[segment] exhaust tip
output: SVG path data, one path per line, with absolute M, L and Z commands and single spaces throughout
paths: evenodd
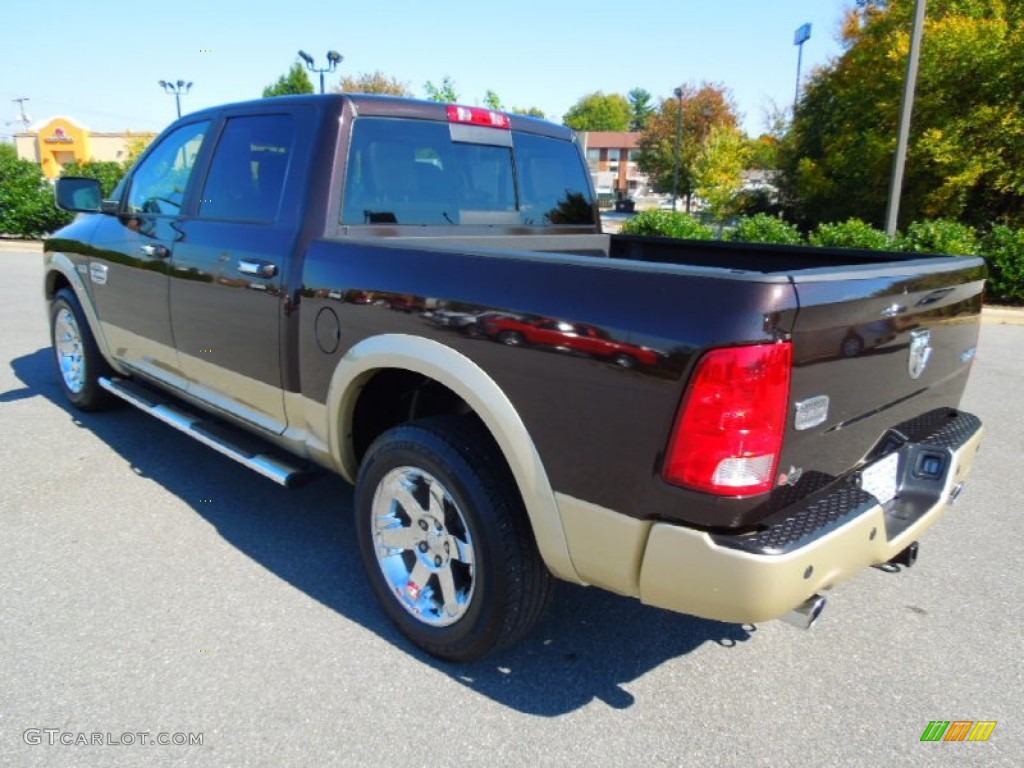
M 816 594 L 788 613 L 780 617 L 782 621 L 801 629 L 810 629 L 818 620 L 826 605 L 826 598 Z

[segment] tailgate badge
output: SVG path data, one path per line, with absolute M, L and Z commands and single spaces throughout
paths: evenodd
M 908 372 L 912 379 L 918 379 L 924 372 L 933 350 L 930 344 L 930 331 L 926 329 L 912 331 L 909 350 Z
M 800 401 L 795 404 L 795 430 L 805 430 L 823 423 L 828 419 L 829 397 L 825 394 Z

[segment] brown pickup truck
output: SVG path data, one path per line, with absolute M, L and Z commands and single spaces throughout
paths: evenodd
M 985 266 L 975 258 L 700 242 L 603 234 L 585 161 L 570 130 L 542 121 L 475 108 L 360 95 L 268 99 L 196 112 L 178 120 L 154 142 L 108 201 L 90 179 L 60 179 L 58 204 L 83 214 L 45 243 L 45 284 L 57 371 L 68 399 L 86 410 L 125 400 L 274 481 L 289 485 L 323 468 L 356 483 L 355 528 L 369 581 L 387 614 L 415 644 L 442 658 L 467 661 L 518 639 L 539 619 L 551 592 L 552 577 L 597 586 L 665 608 L 729 622 L 755 622 L 784 617 L 809 627 L 825 603 L 820 595 L 868 565 L 914 563 L 918 540 L 959 494 L 982 436 L 981 423 L 958 407 L 975 353 Z M 584 330 L 602 343 L 511 343 L 496 317 Z

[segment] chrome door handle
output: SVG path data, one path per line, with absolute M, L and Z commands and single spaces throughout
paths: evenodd
M 155 258 L 168 258 L 170 254 L 169 249 L 165 246 L 157 244 L 145 244 L 140 247 L 141 253 L 148 257 Z
M 238 263 L 237 271 L 242 274 L 248 275 L 261 278 L 273 278 L 277 273 L 277 266 L 269 262 L 241 259 Z

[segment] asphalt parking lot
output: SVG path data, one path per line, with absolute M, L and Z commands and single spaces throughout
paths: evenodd
M 1024 472 L 1015 462 L 1024 455 L 1024 325 L 986 322 L 964 406 L 986 421 L 987 437 L 966 490 L 953 510 L 922 541 L 918 566 L 897 575 L 870 569 L 834 591 L 820 624 L 807 633 L 777 622 L 739 627 L 672 614 L 597 590 L 560 585 L 551 611 L 535 632 L 516 648 L 473 665 L 447 666 L 411 649 L 379 612 L 363 578 L 353 537 L 349 486 L 331 477 L 288 492 L 129 407 L 99 415 L 76 413 L 65 405 L 50 362 L 39 253 L 0 249 L 6 279 L 0 285 L 0 718 L 0 764 L 14 766 L 98 765 L 307 766 L 319 765 L 700 766 L 943 765 L 1014 766 L 1024 765 L 1023 565 L 1016 545 L 1024 540 Z M 985 720 L 999 723 L 985 743 L 922 743 L 919 738 L 932 720 Z

